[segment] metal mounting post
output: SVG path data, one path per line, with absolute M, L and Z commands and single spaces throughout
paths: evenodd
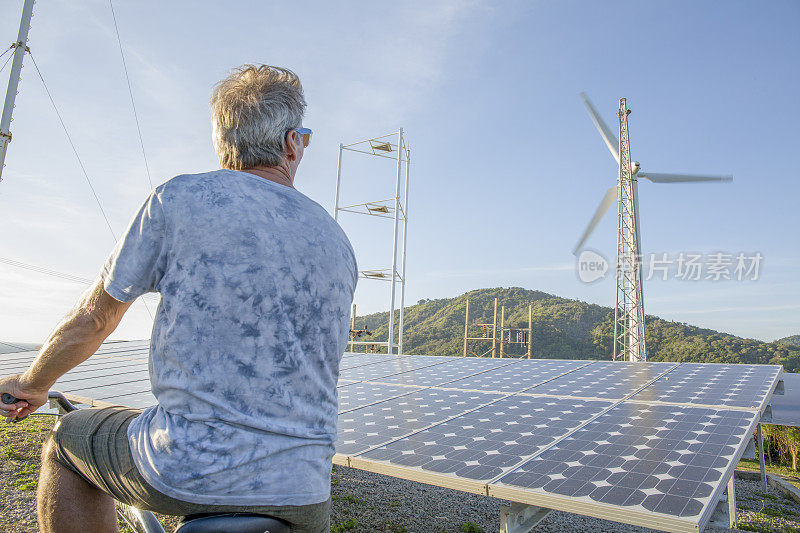
M 734 527 L 737 521 L 737 518 L 734 475 L 732 473 L 727 486 L 726 493 L 721 496 L 707 525 L 713 527 L 726 529 Z
M 765 464 L 765 460 L 764 447 L 761 422 L 757 426 L 757 437 L 758 451 L 760 470 L 761 475 L 762 487 L 763 492 L 767 492 L 767 478 Z

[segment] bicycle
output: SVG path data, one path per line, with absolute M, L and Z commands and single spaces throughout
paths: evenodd
M 283 520 L 268 515 L 253 513 L 204 513 L 184 516 L 174 533 L 290 533 L 290 525 Z M 166 533 L 154 514 L 123 503 L 115 500 L 116 513 L 124 523 L 136 533 Z M 71 403 L 62 393 L 55 391 L 50 391 L 47 398 L 56 402 L 60 412 L 53 415 L 58 416 L 77 410 L 76 406 Z M 18 400 L 10 394 L 3 393 L 0 399 L 4 404 L 15 404 Z

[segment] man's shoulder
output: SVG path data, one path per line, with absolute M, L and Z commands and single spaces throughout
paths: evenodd
M 173 193 L 181 191 L 189 191 L 196 190 L 200 187 L 221 183 L 223 179 L 230 179 L 234 177 L 226 174 L 236 174 L 226 169 L 219 169 L 200 173 L 186 174 L 180 174 L 164 182 L 156 188 L 156 193 Z

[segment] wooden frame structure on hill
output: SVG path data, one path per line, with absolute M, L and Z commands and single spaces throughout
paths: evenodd
M 499 338 L 497 324 L 498 312 L 498 299 L 494 298 L 494 302 L 492 322 L 470 324 L 470 299 L 466 301 L 465 321 L 463 343 L 463 356 L 487 357 L 490 353 L 492 358 L 498 357 L 497 349 L 499 343 L 499 358 L 509 357 L 525 357 L 529 359 L 532 357 L 532 304 L 528 305 L 528 328 L 519 328 L 505 327 L 505 306 L 501 307 L 500 317 Z M 469 350 L 470 341 L 481 342 L 491 342 L 491 348 L 481 353 Z M 505 345 L 521 345 L 527 351 L 523 354 L 505 354 Z M 483 336 L 470 336 L 470 328 L 482 328 Z
M 513 328 L 505 326 L 505 306 L 502 306 L 501 311 L 500 342 L 500 357 L 502 358 L 508 355 L 520 357 L 527 357 L 529 360 L 532 356 L 532 304 L 528 305 L 528 328 Z M 518 344 L 527 348 L 526 354 L 522 355 L 514 354 L 505 354 L 505 344 L 517 345 Z
M 496 334 L 497 328 L 497 315 L 498 299 L 495 297 L 494 302 L 493 321 L 490 323 L 469 324 L 470 303 L 468 298 L 466 304 L 463 350 L 463 355 L 465 358 L 468 354 L 469 341 L 488 341 L 492 343 L 491 348 L 480 354 L 472 351 L 472 355 L 478 357 L 484 357 L 491 353 L 492 358 L 496 357 L 497 338 Z M 470 326 L 482 328 L 483 336 L 477 337 L 469 337 Z M 491 336 L 488 335 L 491 330 Z

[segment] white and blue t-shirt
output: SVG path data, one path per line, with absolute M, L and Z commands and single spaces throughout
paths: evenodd
M 145 293 L 158 292 L 161 296 L 152 333 L 149 362 L 151 385 L 159 405 L 147 409 L 129 425 L 128 436 L 136 468 L 154 488 L 173 498 L 207 505 L 303 505 L 324 502 L 330 495 L 330 470 L 336 436 L 337 404 L 336 388 L 340 360 L 348 340 L 350 309 L 358 275 L 354 253 L 345 233 L 320 205 L 293 189 L 242 171 L 219 170 L 202 174 L 177 176 L 153 190 L 101 271 L 107 293 L 126 303 Z

